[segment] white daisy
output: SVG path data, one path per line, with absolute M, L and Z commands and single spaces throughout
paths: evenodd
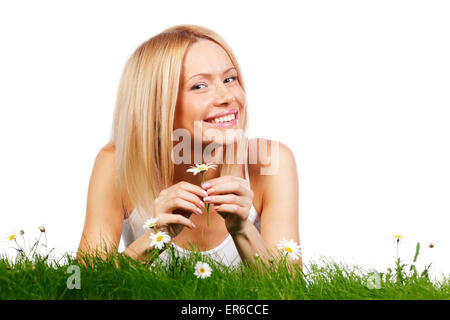
M 2 236 L 2 241 L 0 241 L 4 244 L 10 244 L 17 241 L 18 236 L 19 238 L 20 232 L 18 229 L 15 229 L 11 230 Z
M 287 255 L 291 258 L 295 260 L 297 259 L 301 256 L 301 252 L 300 247 L 297 243 L 292 240 L 287 240 L 283 238 L 283 239 L 279 241 L 278 245 L 278 249 L 281 250 L 282 255 Z
M 196 278 L 201 278 L 203 279 L 211 276 L 212 269 L 211 268 L 206 262 L 197 262 L 195 269 L 194 275 L 198 277 Z
M 0 240 L 0 246 L 2 249 L 6 248 L 10 248 L 11 245 L 15 247 L 18 246 L 21 250 L 21 247 L 18 242 L 18 237 L 22 237 L 19 228 L 15 228 L 2 235 L 1 239 Z
M 401 241 L 403 237 L 400 235 L 396 235 L 392 238 L 394 238 L 394 243 L 400 243 L 400 241 Z
M 396 245 L 409 245 L 413 242 L 410 238 L 403 235 L 399 233 L 395 234 L 390 234 L 385 236 L 384 239 L 385 240 L 390 243 Z
M 156 223 L 158 219 L 159 218 L 149 218 L 151 219 L 147 219 L 143 225 L 144 230 L 145 229 L 149 229 L 154 228 L 156 227 Z
M 198 173 L 205 171 L 206 171 L 209 169 L 214 169 L 218 166 L 217 165 L 211 164 L 195 164 L 195 166 L 190 167 L 192 168 L 187 169 L 187 172 L 191 172 L 195 175 Z
M 150 246 L 158 249 L 162 249 L 164 247 L 165 243 L 169 243 L 171 239 L 170 235 L 168 233 L 164 232 L 156 232 L 158 233 L 154 233 L 150 234 L 150 237 L 151 241 Z

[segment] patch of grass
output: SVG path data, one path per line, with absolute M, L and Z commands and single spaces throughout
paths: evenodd
M 368 272 L 359 267 L 351 267 L 329 260 L 323 260 L 319 263 L 312 263 L 303 266 L 303 270 L 298 267 L 289 270 L 283 262 L 275 262 L 269 267 L 265 267 L 261 264 L 259 269 L 243 264 L 231 269 L 207 257 L 202 257 L 198 252 L 194 252 L 188 257 L 173 257 L 167 265 L 158 259 L 151 265 L 145 265 L 120 254 L 103 259 L 95 257 L 85 265 L 80 265 L 76 259 L 68 254 L 63 257 L 62 262 L 49 261 L 48 256 L 34 255 L 32 259 L 24 255 L 19 255 L 14 262 L 4 256 L 0 257 L 0 299 L 112 299 L 195 300 L 230 300 L 241 299 L 264 300 L 268 299 L 281 300 L 311 300 L 384 299 L 418 299 L 433 300 L 450 298 L 450 282 L 448 277 L 436 284 L 429 280 L 427 272 L 418 273 L 412 265 L 407 273 L 406 265 L 397 260 L 396 270 L 383 273 Z M 198 279 L 194 274 L 194 266 L 199 260 L 209 263 L 213 270 L 210 278 Z M 74 273 L 70 266 L 80 267 L 80 289 L 69 289 Z M 371 285 L 375 275 L 376 286 Z

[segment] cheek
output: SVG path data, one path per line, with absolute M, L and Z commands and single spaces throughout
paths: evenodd
M 246 109 L 246 98 L 244 93 L 242 92 L 241 94 L 236 96 L 239 103 L 239 121 L 240 127 L 242 127 L 244 123 L 244 116 L 247 110 Z
M 194 129 L 194 121 L 201 120 L 201 115 L 195 107 L 195 102 L 191 102 L 191 103 L 178 106 L 175 113 L 174 126 L 176 128 L 181 128 L 186 129 L 192 133 L 193 133 Z

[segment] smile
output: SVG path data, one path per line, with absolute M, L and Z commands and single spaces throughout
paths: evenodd
M 238 119 L 238 110 L 233 110 L 231 113 L 229 112 L 225 115 L 218 116 L 204 120 L 204 122 L 216 127 L 227 127 L 232 126 L 236 124 Z

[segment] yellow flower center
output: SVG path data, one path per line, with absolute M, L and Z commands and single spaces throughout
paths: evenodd
M 163 237 L 162 235 L 161 235 L 157 237 L 156 241 L 158 242 L 162 241 Z
M 395 238 L 400 239 L 403 237 L 400 235 L 396 235 Z
M 294 252 L 293 251 L 290 247 L 286 247 L 285 250 L 290 253 Z
M 197 169 L 201 171 L 206 170 L 206 166 L 200 166 L 201 167 L 197 167 L 199 168 Z
M 205 273 L 205 269 L 204 268 L 200 268 L 200 273 Z
M 9 238 L 10 241 L 14 240 L 15 236 L 13 233 Z

